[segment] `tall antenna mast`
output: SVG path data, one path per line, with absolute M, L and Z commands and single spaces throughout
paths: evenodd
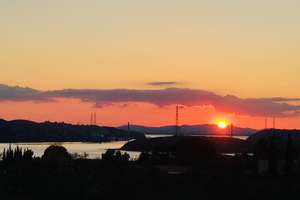
M 176 130 L 175 135 L 178 136 L 179 136 L 179 107 L 177 104 L 176 109 Z
M 90 125 L 93 125 L 93 113 L 91 113 L 90 118 Z
M 233 130 L 234 126 L 233 128 L 233 123 L 231 123 L 230 128 L 230 136 L 232 139 L 233 135 Z
M 277 118 L 273 117 L 273 129 L 277 128 L 276 127 L 276 119 Z
M 98 124 L 97 123 L 97 115 L 95 111 L 94 113 L 94 125 Z
M 266 116 L 265 121 L 265 129 L 269 128 L 268 127 L 268 118 Z

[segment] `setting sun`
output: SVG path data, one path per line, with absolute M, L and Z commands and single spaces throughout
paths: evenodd
M 219 121 L 217 124 L 218 127 L 222 129 L 225 129 L 227 126 L 228 125 L 227 122 L 223 121 Z

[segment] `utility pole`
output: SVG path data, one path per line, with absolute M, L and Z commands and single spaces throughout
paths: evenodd
M 91 113 L 90 118 L 90 125 L 93 125 L 93 113 Z
M 175 129 L 176 127 L 175 136 L 179 136 L 179 107 L 177 104 L 176 109 L 176 126 Z
M 268 118 L 266 116 L 265 121 L 265 129 L 269 128 L 268 127 Z
M 94 114 L 94 125 L 97 125 L 97 115 L 95 111 Z

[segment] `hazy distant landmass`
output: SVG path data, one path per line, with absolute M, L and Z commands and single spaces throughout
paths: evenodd
M 31 121 L 23 120 L 19 120 L 7 121 L 0 118 L 0 142 L 99 142 L 119 140 L 144 139 L 144 134 L 133 131 L 120 130 L 116 128 L 110 127 L 102 127 L 94 125 L 76 125 L 64 123 L 52 122 L 48 122 L 38 123 Z
M 195 135 L 217 135 L 215 134 L 228 135 L 230 132 L 230 128 L 224 129 L 223 130 L 219 128 L 215 125 L 209 124 L 206 124 L 202 125 L 183 125 L 179 127 L 180 131 L 181 134 L 184 135 L 188 136 Z M 130 130 L 140 132 L 146 134 L 166 134 L 166 135 L 170 134 L 170 135 L 174 134 L 175 130 L 175 126 L 168 126 L 154 127 L 150 127 L 139 125 L 130 125 Z M 249 136 L 257 132 L 257 130 L 249 128 L 245 128 L 235 127 L 233 129 L 233 135 L 238 136 Z M 128 126 L 126 125 L 118 127 L 118 128 L 124 130 L 128 130 Z

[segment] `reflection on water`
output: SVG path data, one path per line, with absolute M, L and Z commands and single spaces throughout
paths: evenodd
M 11 144 L 12 148 L 14 148 L 18 146 L 24 149 L 30 149 L 34 152 L 34 156 L 37 157 L 41 157 L 43 154 L 46 148 L 54 144 L 58 144 L 65 147 L 68 151 L 69 152 L 73 154 L 76 153 L 80 155 L 84 155 L 85 153 L 89 156 L 87 157 L 91 159 L 101 158 L 101 155 L 106 152 L 107 149 L 118 149 L 122 147 L 128 141 L 114 141 L 116 142 L 96 143 L 83 143 L 79 142 L 69 143 L 15 143 Z M 131 159 L 137 159 L 140 153 L 136 152 L 126 152 L 129 153 Z M 0 153 L 2 153 L 4 148 L 8 148 L 10 144 L 8 143 L 1 143 L 0 146 Z
M 166 135 L 158 134 L 146 134 L 146 137 L 149 138 L 167 137 L 171 137 L 175 135 L 167 134 L 169 135 L 165 134 Z M 211 137 L 230 137 L 232 136 L 224 135 L 201 135 L 197 134 L 199 135 L 189 135 L 191 136 L 198 137 L 196 136 Z M 247 136 L 233 136 L 233 138 L 235 138 L 245 140 L 249 137 Z
M 146 134 L 146 136 L 145 134 L 146 138 L 152 138 L 167 137 L 171 137 L 175 135 L 169 134 Z

